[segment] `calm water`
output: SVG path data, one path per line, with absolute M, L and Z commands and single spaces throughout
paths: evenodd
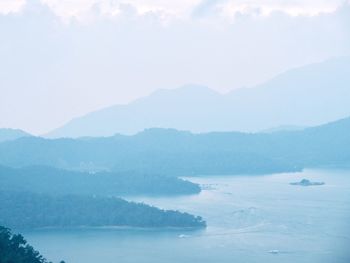
M 142 197 L 128 198 L 129 200 L 140 201 L 167 209 L 176 209 L 203 216 L 206 220 L 208 225 L 207 229 L 199 231 L 162 230 L 122 229 L 48 230 L 40 230 L 23 233 L 29 242 L 50 260 L 56 262 L 63 259 L 67 262 L 105 262 L 148 262 L 152 263 L 179 262 L 185 263 L 206 262 L 308 262 L 318 262 L 346 263 L 350 262 L 350 171 L 322 171 L 310 170 L 302 173 L 261 176 L 225 176 L 194 178 L 189 178 L 190 180 L 204 185 L 204 189 L 200 195 L 171 198 L 158 198 Z M 326 185 L 305 187 L 288 185 L 301 179 L 305 178 L 315 181 L 324 181 Z

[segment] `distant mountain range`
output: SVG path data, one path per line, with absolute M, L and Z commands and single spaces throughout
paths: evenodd
M 98 138 L 62 139 L 47 139 L 35 137 L 28 137 L 6 142 L 0 143 L 0 165 L 15 167 L 35 165 L 43 165 L 74 170 L 92 171 L 105 170 L 118 172 L 133 171 L 149 174 L 170 175 L 174 176 L 214 174 L 257 174 L 299 171 L 304 168 L 327 167 L 349 167 L 350 161 L 350 117 L 332 123 L 296 131 L 287 131 L 267 133 L 218 132 L 197 134 L 169 129 L 149 129 L 132 136 L 118 135 L 111 137 Z
M 32 136 L 32 135 L 23 131 L 18 129 L 13 129 L 3 128 L 1 129 L 0 130 L 0 143 L 6 141 L 18 139 L 18 138 Z
M 224 95 L 215 92 L 205 87 L 192 85 L 173 90 L 159 90 L 146 97 L 137 100 L 126 105 L 118 105 L 103 109 L 72 120 L 62 127 L 51 132 L 46 136 L 51 138 L 66 137 L 99 136 L 111 136 L 117 133 L 126 134 L 134 134 L 148 128 L 171 128 L 196 132 L 227 131 L 255 132 L 283 126 L 288 127 L 304 127 L 318 125 L 342 118 L 350 115 L 350 57 L 343 57 L 290 70 L 262 84 L 252 88 L 244 88 L 236 90 Z

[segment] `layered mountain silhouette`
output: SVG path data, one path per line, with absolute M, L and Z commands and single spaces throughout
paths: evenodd
M 153 174 L 179 176 L 187 175 L 220 174 L 257 174 L 299 171 L 305 168 L 334 167 L 342 168 L 349 167 L 350 159 L 350 117 L 335 122 L 298 131 L 262 133 L 218 132 L 196 134 L 170 129 L 149 129 L 132 136 L 120 135 L 102 138 L 58 139 L 47 139 L 35 137 L 22 138 L 12 141 L 0 143 L 0 165 L 12 167 L 19 167 L 37 165 L 51 166 L 71 170 L 95 171 L 104 170 L 118 172 L 132 171 L 147 174 Z
M 32 136 L 32 135 L 28 133 L 18 129 L 17 129 L 4 128 L 0 129 L 0 143 L 6 141 L 18 139 L 18 138 Z
M 118 105 L 103 109 L 72 120 L 72 121 L 46 135 L 51 138 L 64 137 L 99 136 L 110 136 L 117 133 L 126 134 L 134 134 L 148 128 L 171 128 L 195 132 L 228 131 L 256 132 L 282 126 L 297 127 L 314 126 L 329 122 L 333 120 L 343 118 L 350 115 L 350 62 L 350 57 L 342 57 L 290 70 L 262 84 L 252 88 L 242 88 L 223 95 L 203 86 L 189 85 L 173 90 L 159 90 L 146 97 L 137 100 L 126 105 Z

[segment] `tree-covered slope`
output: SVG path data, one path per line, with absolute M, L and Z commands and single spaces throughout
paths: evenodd
M 46 165 L 69 169 L 105 169 L 113 171 L 137 171 L 145 173 L 151 173 L 172 175 L 211 174 L 255 174 L 296 171 L 308 167 L 329 166 L 342 167 L 350 164 L 350 117 L 328 124 L 299 131 L 268 133 L 254 133 L 222 132 L 198 134 L 173 130 L 151 129 L 133 136 L 117 136 L 102 138 L 70 139 L 61 139 L 51 140 L 40 138 L 22 138 L 15 141 L 0 143 L 0 164 L 10 166 Z
M 13 234 L 7 227 L 0 226 L 0 263 L 48 263 L 48 261 L 37 251 L 30 245 L 27 242 L 22 235 L 18 234 Z
M 96 196 L 68 195 L 58 195 L 58 196 L 25 192 L 12 192 L 0 191 L 0 225 L 5 225 L 11 228 L 28 228 L 51 227 L 71 227 L 90 226 L 94 227 L 103 226 L 159 227 L 205 227 L 206 223 L 201 217 L 197 217 L 189 214 L 170 210 L 162 210 L 145 204 L 129 202 L 119 198 Z
M 194 134 L 172 130 L 152 129 L 133 136 L 117 136 L 104 138 L 76 139 L 62 139 L 52 140 L 40 138 L 23 138 L 15 141 L 0 144 L 0 164 L 5 166 L 18 167 L 36 165 L 54 166 L 58 168 L 84 170 L 88 167 L 92 170 L 106 170 L 119 172 L 130 171 L 135 171 L 148 174 L 174 175 L 179 176 L 201 174 L 250 174 L 273 173 L 287 171 L 296 171 L 301 170 L 288 160 L 274 159 L 269 156 L 260 154 L 256 149 L 252 149 L 247 143 L 258 143 L 257 147 L 265 141 L 259 142 L 259 136 L 240 133 L 224 133 Z
M 112 173 L 106 172 L 102 172 L 92 173 L 71 171 L 46 167 L 34 166 L 17 169 L 0 166 L 0 190 L 6 191 L 13 190 L 30 191 L 39 193 L 60 194 L 92 194 L 112 196 L 139 195 L 170 195 L 193 194 L 199 193 L 200 189 L 199 185 L 193 183 L 179 178 L 173 177 L 139 173 L 135 172 Z

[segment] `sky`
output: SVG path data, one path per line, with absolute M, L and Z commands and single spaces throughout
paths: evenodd
M 222 93 L 238 88 L 255 86 L 288 69 L 334 57 L 350 55 L 350 1 L 338 0 L 170 0 L 0 0 L 0 127 L 19 128 L 37 135 L 45 133 L 64 124 L 73 118 L 110 105 L 127 103 L 161 88 L 172 89 L 191 83 L 203 85 Z

